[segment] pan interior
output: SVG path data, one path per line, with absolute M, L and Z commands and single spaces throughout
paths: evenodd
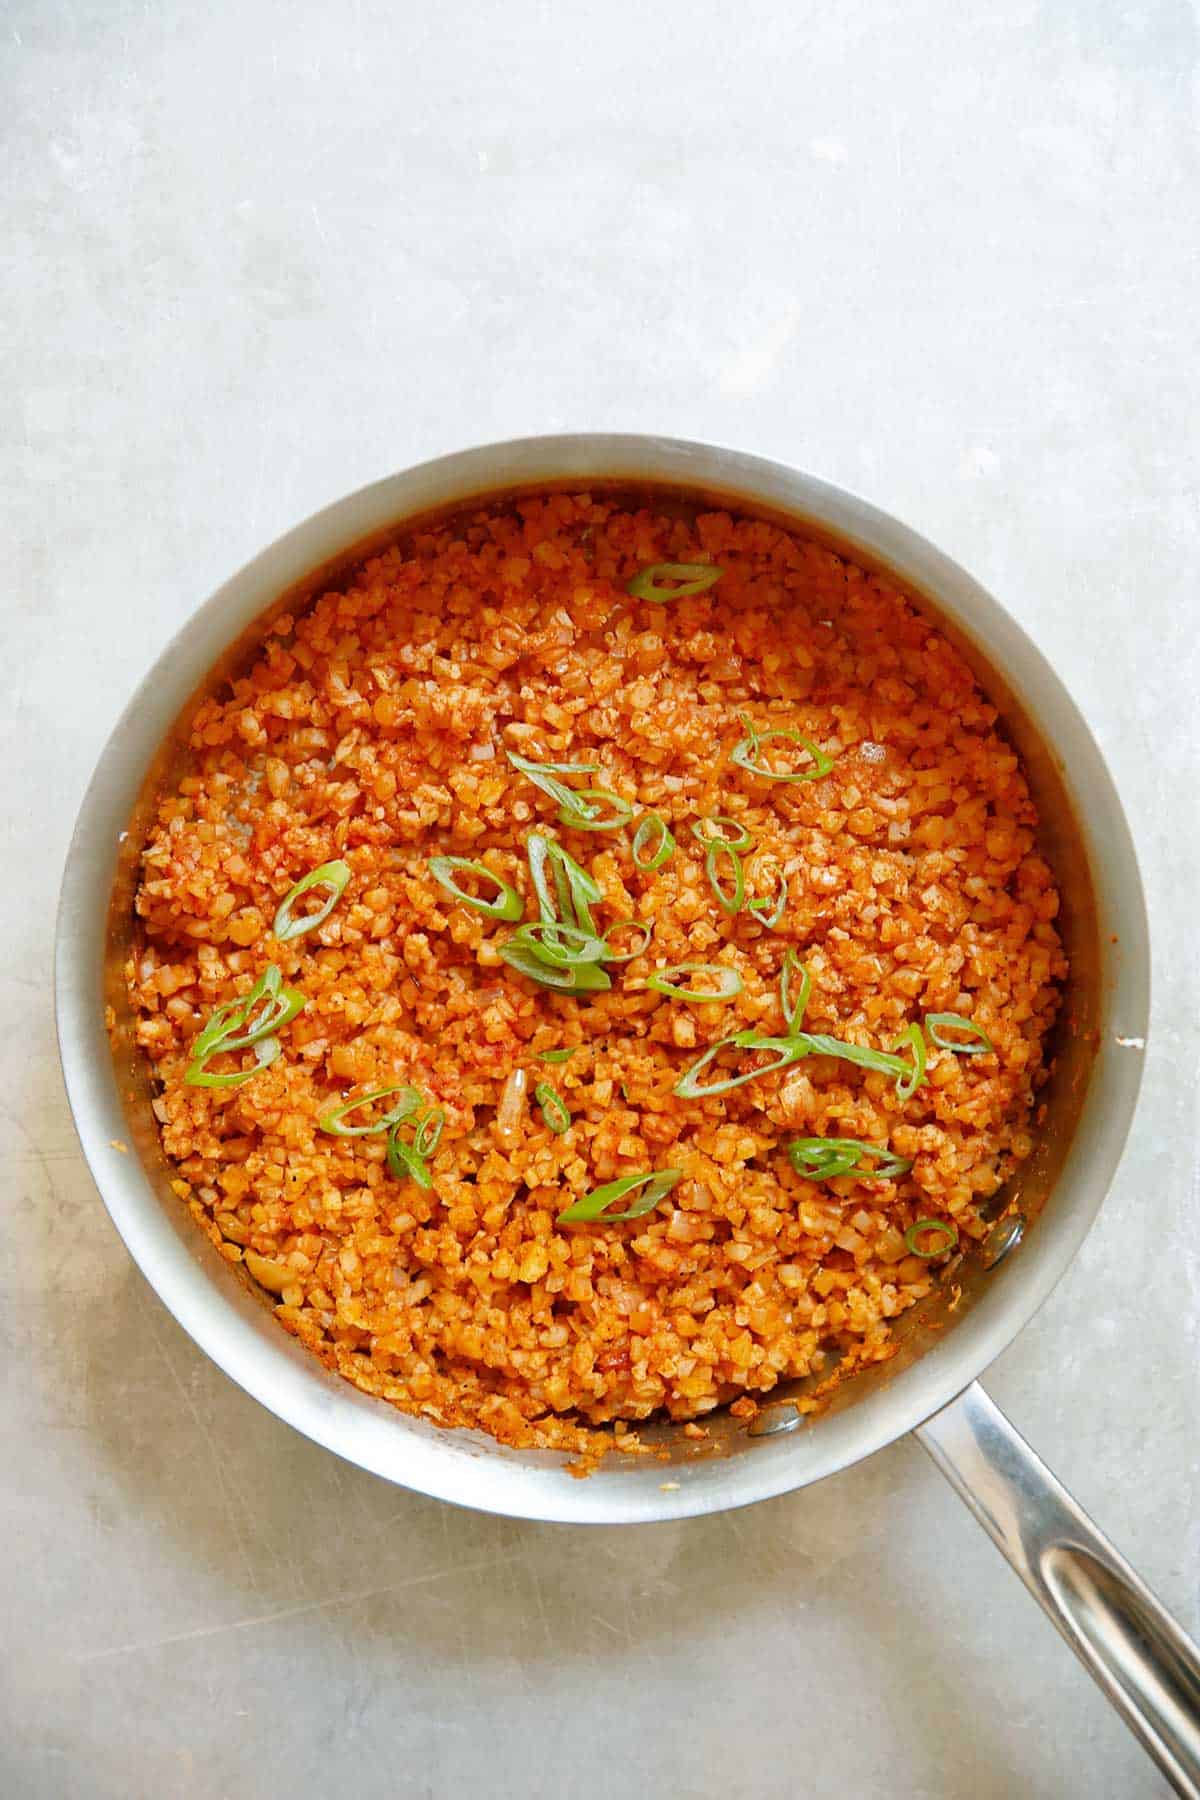
M 135 946 L 133 900 L 139 853 L 158 794 L 182 760 L 185 728 L 196 703 L 243 669 L 273 618 L 342 581 L 364 554 L 387 543 L 405 544 L 418 530 L 557 485 L 609 491 L 615 498 L 692 511 L 722 506 L 784 524 L 883 574 L 912 598 L 960 650 L 1000 714 L 1000 725 L 1024 763 L 1041 819 L 1041 847 L 1059 882 L 1063 907 L 1058 921 L 1072 969 L 1053 1044 L 1053 1072 L 1043 1092 L 1035 1154 L 990 1204 L 998 1224 L 983 1253 L 973 1250 L 950 1266 L 936 1291 L 900 1319 L 894 1329 L 896 1354 L 889 1360 L 834 1386 L 817 1415 L 803 1421 L 789 1402 L 798 1389 L 779 1387 L 751 1426 L 723 1412 L 708 1416 L 706 1440 L 687 1439 L 679 1426 L 655 1423 L 638 1431 L 659 1450 L 658 1470 L 759 1456 L 784 1433 L 809 1437 L 863 1401 L 887 1389 L 931 1351 L 943 1351 L 990 1291 L 1021 1280 L 1021 1267 L 1054 1211 L 1054 1190 L 1085 1105 L 1095 1052 L 1104 1030 L 1112 971 L 1102 947 L 1091 873 L 1093 860 L 1062 761 L 1037 726 L 1030 703 L 1000 671 L 957 616 L 951 618 L 935 592 L 918 586 L 862 543 L 806 513 L 766 506 L 730 488 L 614 480 L 536 481 L 500 488 L 404 521 L 356 542 L 271 601 L 213 667 L 185 705 L 147 770 L 119 852 L 108 917 L 104 988 L 114 1025 L 111 1040 L 129 1145 L 139 1156 L 173 1232 L 186 1239 L 188 1253 L 254 1329 L 274 1334 L 278 1353 L 301 1358 L 313 1381 L 326 1385 L 331 1403 L 384 1412 L 393 1431 L 434 1437 L 464 1454 L 562 1466 L 564 1459 L 549 1453 L 514 1452 L 465 1432 L 446 1433 L 369 1399 L 325 1372 L 274 1324 L 266 1297 L 226 1263 L 196 1229 L 168 1185 L 171 1172 L 159 1144 L 147 1067 L 137 1050 L 123 969 Z M 589 1483 L 607 1487 L 633 1470 L 627 1458 L 612 1457 Z

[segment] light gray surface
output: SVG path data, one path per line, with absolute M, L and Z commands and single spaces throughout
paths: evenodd
M 273 1421 L 200 1359 L 132 1272 L 81 1167 L 59 1090 L 47 1004 L 52 903 L 72 815 L 98 747 L 142 665 L 191 606 L 263 542 L 331 496 L 412 460 L 489 437 L 568 427 L 660 430 L 737 442 L 859 488 L 930 536 L 995 590 L 1058 664 L 1110 755 L 1144 857 L 1159 980 L 1146 1095 L 1121 1178 L 1075 1270 L 990 1380 L 997 1397 L 1161 1594 L 1196 1629 L 1200 1287 L 1194 1178 L 1200 1048 L 1196 900 L 1198 470 L 1196 16 L 1188 4 L 839 6 L 579 5 L 132 6 L 10 5 L 0 26 L 7 406 L 0 416 L 6 582 L 0 712 L 7 862 L 0 1138 L 5 1170 L 1 1528 L 9 1551 L 0 1792 L 20 1796 L 498 1795 L 863 1796 L 1156 1795 L 1162 1785 L 923 1456 L 906 1445 L 812 1491 L 721 1520 L 581 1534 L 456 1514 L 344 1469 Z

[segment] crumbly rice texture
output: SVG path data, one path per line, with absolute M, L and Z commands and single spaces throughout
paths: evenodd
M 270 1296 L 278 1321 L 329 1368 L 408 1413 L 592 1461 L 610 1441 L 636 1452 L 638 1420 L 698 1421 L 724 1403 L 746 1415 L 781 1381 L 877 1362 L 891 1353 L 891 1322 L 929 1291 L 946 1259 L 912 1255 L 904 1230 L 923 1217 L 953 1222 L 962 1245 L 983 1235 L 985 1205 L 1026 1156 L 1064 965 L 1054 876 L 1035 845 L 1036 814 L 1020 763 L 969 668 L 932 622 L 888 580 L 794 531 L 724 511 L 562 492 L 503 504 L 413 533 L 271 628 L 247 672 L 196 710 L 185 762 L 162 795 L 144 850 L 128 984 L 176 1190 L 227 1260 L 244 1265 Z M 514 973 L 497 953 L 511 928 L 453 901 L 428 871 L 436 853 L 480 859 L 520 891 L 535 918 L 524 840 L 537 828 L 557 836 L 604 890 L 597 923 L 636 916 L 654 927 L 647 952 L 613 969 L 612 991 L 563 998 Z M 971 1017 L 995 1048 L 972 1057 L 930 1047 L 927 1082 L 903 1102 L 891 1076 L 815 1055 L 712 1099 L 681 1100 L 672 1087 L 707 1046 L 739 1029 L 781 1034 L 780 965 L 790 946 L 813 976 L 806 1028 L 882 1049 L 930 1011 Z M 191 1043 L 215 1007 L 246 991 L 271 961 L 308 1004 L 280 1033 L 278 1060 L 233 1090 L 185 1085 Z M 639 874 L 628 830 L 587 833 L 558 824 L 555 804 L 510 765 L 504 752 L 599 765 L 586 779 L 664 817 L 678 845 L 665 867 Z M 331 1137 L 317 1120 L 344 1099 L 408 1081 L 447 1112 L 429 1191 L 389 1173 L 383 1136 Z M 777 930 L 717 905 L 691 821 L 733 815 L 755 836 L 745 860 L 749 894 L 771 894 L 782 871 L 790 896 Z M 842 1136 L 888 1145 L 913 1167 L 897 1179 L 803 1179 L 784 1153 L 793 1137 Z M 834 761 L 821 780 L 770 781 L 731 764 L 742 714 L 758 728 L 797 727 Z M 654 1211 L 629 1223 L 558 1224 L 565 1205 L 623 1174 L 670 1168 L 683 1176 Z M 338 857 L 353 877 L 323 926 L 283 944 L 271 935 L 276 906 L 300 876 Z M 745 984 L 731 1002 L 697 1005 L 645 989 L 656 966 L 724 962 Z M 710 561 L 724 571 L 710 591 L 663 606 L 629 597 L 626 584 L 647 564 Z M 531 1089 L 551 1080 L 572 1114 L 565 1134 L 547 1129 Z M 540 1053 L 569 1046 L 569 1061 L 545 1065 Z

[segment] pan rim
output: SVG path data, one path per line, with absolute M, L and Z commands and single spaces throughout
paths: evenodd
M 424 1428 L 327 1373 L 266 1317 L 273 1343 L 249 1311 L 219 1287 L 198 1251 L 201 1239 L 189 1247 L 165 1212 L 140 1161 L 113 1148 L 123 1114 L 105 1035 L 99 980 L 107 911 L 94 898 L 147 765 L 195 685 L 238 634 L 230 619 L 247 624 L 299 578 L 380 529 L 420 515 L 422 495 L 447 508 L 538 481 L 638 480 L 726 492 L 821 523 L 917 585 L 956 623 L 966 616 L 1002 674 L 1020 666 L 1054 710 L 1055 726 L 1037 725 L 1056 754 L 1070 750 L 1085 763 L 1096 839 L 1102 840 L 1101 926 L 1120 934 L 1112 1035 L 1145 1041 L 1149 1014 L 1149 925 L 1133 841 L 1112 776 L 1085 719 L 1036 643 L 978 582 L 925 538 L 861 497 L 789 466 L 717 444 L 640 434 L 565 433 L 495 442 L 424 462 L 360 488 L 319 510 L 259 552 L 187 618 L 150 667 L 106 740 L 82 803 L 63 874 L 55 955 L 56 1015 L 64 1079 L 82 1148 L 106 1208 L 133 1259 L 179 1324 L 223 1371 L 276 1416 L 345 1459 L 402 1486 L 460 1505 L 515 1517 L 582 1524 L 663 1521 L 750 1505 L 836 1472 L 902 1436 L 948 1403 L 1004 1350 L 1054 1290 L 1092 1225 L 1119 1162 L 1136 1106 L 1144 1057 L 1103 1046 L 1075 1138 L 1091 1133 L 1083 1166 L 1074 1176 L 1080 1195 L 1054 1219 L 1044 1219 L 1022 1259 L 1019 1286 L 997 1284 L 951 1335 L 884 1388 L 807 1431 L 759 1442 L 753 1454 L 671 1469 L 678 1486 L 661 1482 L 662 1468 L 614 1460 L 582 1483 L 566 1473 L 561 1456 L 499 1451 L 468 1434 Z

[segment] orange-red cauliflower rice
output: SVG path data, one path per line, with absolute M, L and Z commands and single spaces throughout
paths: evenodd
M 1054 923 L 1059 901 L 1019 760 L 959 653 L 890 581 L 778 524 L 645 496 L 557 493 L 495 505 L 409 534 L 268 633 L 247 673 L 195 711 L 185 766 L 159 800 L 136 894 L 141 933 L 127 973 L 165 1150 L 196 1223 L 273 1298 L 277 1320 L 334 1371 L 411 1414 L 589 1458 L 654 1413 L 694 1422 L 725 1402 L 748 1414 L 781 1381 L 886 1358 L 892 1321 L 928 1292 L 949 1258 L 986 1231 L 985 1205 L 1030 1150 L 1033 1111 L 1066 964 Z M 279 913 L 295 885 L 333 865 Z

